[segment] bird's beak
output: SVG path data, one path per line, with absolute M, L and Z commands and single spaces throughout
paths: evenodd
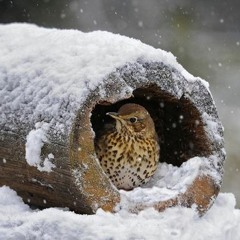
M 105 114 L 113 118 L 118 120 L 122 120 L 118 113 L 114 112 L 108 112 Z

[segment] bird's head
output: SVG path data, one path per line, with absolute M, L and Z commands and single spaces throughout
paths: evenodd
M 119 112 L 108 112 L 107 114 L 116 120 L 116 128 L 118 132 L 126 132 L 133 135 L 141 135 L 145 136 L 152 137 L 155 135 L 155 130 L 154 123 L 150 115 L 147 110 L 143 107 L 137 104 L 131 103 L 127 103 L 129 104 L 125 104 L 117 111 Z

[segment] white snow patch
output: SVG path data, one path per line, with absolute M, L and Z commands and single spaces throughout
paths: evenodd
M 214 171 L 210 165 L 210 158 L 214 163 L 215 156 L 211 156 L 207 158 L 201 157 L 195 157 L 185 162 L 179 167 L 174 166 L 170 164 L 164 163 L 160 163 L 156 172 L 151 180 L 147 184 L 142 187 L 138 187 L 130 191 L 120 190 L 121 196 L 121 200 L 120 207 L 128 209 L 129 206 L 133 206 L 137 203 L 145 204 L 150 206 L 161 201 L 172 199 L 181 193 L 184 193 L 187 189 L 189 185 L 191 185 L 198 175 L 204 174 L 212 177 L 217 182 L 221 177 L 217 171 Z
M 75 183 L 79 188 L 81 192 L 83 185 L 82 176 L 82 172 L 78 169 L 73 169 L 72 172 L 72 176 L 73 176 L 75 180 Z
M 40 171 L 44 171 L 51 172 L 53 167 L 57 167 L 51 162 L 53 158 L 54 160 L 54 156 L 51 152 L 43 161 L 41 158 L 41 150 L 44 144 L 44 143 L 48 143 L 47 133 L 49 130 L 49 123 L 39 122 L 35 124 L 35 129 L 30 131 L 28 135 L 27 134 L 26 149 L 26 155 L 25 155 L 27 163 L 31 166 L 35 166 Z
M 49 239 L 53 240 L 74 239 L 102 240 L 111 239 L 121 240 L 142 239 L 148 239 L 155 240 L 164 239 L 173 240 L 175 239 L 188 240 L 192 239 L 197 240 L 203 240 L 207 239 L 216 240 L 240 240 L 240 210 L 235 208 L 235 199 L 232 193 L 220 193 L 213 206 L 206 215 L 200 218 L 194 209 L 189 209 L 181 207 L 174 207 L 160 213 L 152 209 L 147 209 L 138 214 L 133 214 L 129 213 L 124 210 L 114 214 L 99 209 L 95 215 L 79 215 L 64 209 L 52 208 L 41 210 L 32 210 L 26 205 L 22 201 L 13 190 L 3 185 L 0 189 L 0 240 L 11 239 L 35 239 L 42 240 Z
M 41 185 L 41 186 L 45 186 L 49 188 L 53 189 L 53 186 L 51 184 L 47 184 L 40 181 L 34 178 L 33 178 L 31 180 L 33 183 L 37 183 Z
M 215 139 L 220 142 L 223 141 L 222 135 L 221 137 L 218 130 L 219 126 L 220 123 L 216 122 L 215 119 L 214 120 L 212 116 L 211 116 L 205 112 L 202 115 L 203 121 L 206 123 L 207 127 L 207 131 L 206 131 L 210 137 L 211 139 Z
M 54 130 L 61 133 L 69 130 L 75 117 L 75 113 L 90 91 L 95 89 L 101 85 L 106 77 L 118 68 L 128 64 L 135 63 L 139 60 L 153 62 L 162 62 L 167 65 L 176 69 L 189 81 L 194 81 L 199 78 L 194 77 L 189 73 L 176 61 L 176 57 L 172 54 L 160 49 L 156 49 L 137 40 L 108 32 L 100 31 L 85 33 L 75 30 L 67 30 L 47 29 L 28 24 L 9 24 L 0 26 L 0 74 L 0 96 L 1 100 L 0 111 L 0 123 L 12 130 L 15 124 L 8 120 L 16 118 L 16 113 L 20 113 L 17 119 L 21 123 L 38 122 L 40 116 L 47 117 L 55 127 Z M 128 85 L 125 90 L 119 93 L 120 97 L 132 95 Z M 106 93 L 100 88 L 101 93 L 104 97 Z

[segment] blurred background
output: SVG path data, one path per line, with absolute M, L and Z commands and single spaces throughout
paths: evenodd
M 225 129 L 225 145 L 227 153 L 227 160 L 225 164 L 225 174 L 222 192 L 233 192 L 240 208 L 240 156 L 240 114 L 240 4 L 240 0 L 203 0 L 199 1 L 179 0 L 74 0 L 0 0 L 0 23 L 21 22 L 27 22 L 50 28 L 77 29 L 86 32 L 97 30 L 104 30 L 139 39 L 143 42 L 153 46 L 173 53 L 186 70 L 195 76 L 199 76 L 210 83 L 210 89 L 216 103 L 219 114 Z

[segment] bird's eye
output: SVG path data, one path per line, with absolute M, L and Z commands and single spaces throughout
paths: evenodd
M 132 123 L 133 123 L 137 122 L 137 118 L 135 117 L 133 117 L 128 120 Z

